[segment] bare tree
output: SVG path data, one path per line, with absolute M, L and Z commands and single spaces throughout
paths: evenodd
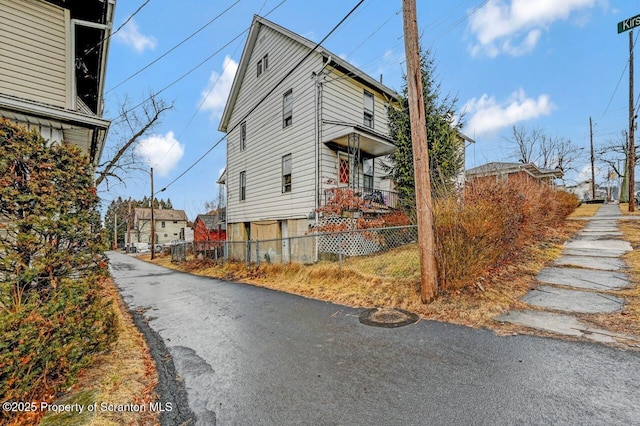
M 512 137 L 505 139 L 509 142 L 515 144 L 515 149 L 513 155 L 520 162 L 525 164 L 535 161 L 536 147 L 539 141 L 542 132 L 538 129 L 528 130 L 526 128 L 513 126 L 512 129 Z
M 219 211 L 225 207 L 226 207 L 225 188 L 223 184 L 218 184 L 218 192 L 217 199 L 209 202 L 205 202 L 205 208 L 207 212 L 214 211 Z
M 625 173 L 624 167 L 627 156 L 627 141 L 628 137 L 626 131 L 622 131 L 618 138 L 608 140 L 606 144 L 598 149 L 596 153 L 600 161 L 608 165 L 618 177 L 623 177 Z
M 109 158 L 97 167 L 96 188 L 103 182 L 108 183 L 108 178 L 114 178 L 123 183 L 125 175 L 133 170 L 140 169 L 142 162 L 134 148 L 138 141 L 158 124 L 163 114 L 174 107 L 170 104 L 152 94 L 142 105 L 141 109 L 129 109 L 127 99 L 119 107 L 120 116 L 113 124 L 110 134 L 112 139 L 116 140 Z
M 533 163 L 542 168 L 551 169 L 558 169 L 565 171 L 574 169 L 574 164 L 583 154 L 583 149 L 576 146 L 568 139 L 557 136 L 551 137 L 545 134 L 543 130 L 535 128 L 531 130 L 521 127 L 514 126 L 512 130 L 514 134 L 506 140 L 515 146 L 513 155 L 520 163 Z

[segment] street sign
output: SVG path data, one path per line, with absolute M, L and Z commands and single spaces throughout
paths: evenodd
M 620 22 L 617 24 L 618 32 L 619 33 L 621 33 L 632 29 L 638 26 L 640 26 L 640 15 L 635 15 L 637 16 L 632 17 Z

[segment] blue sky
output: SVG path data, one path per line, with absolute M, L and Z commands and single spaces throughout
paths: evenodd
M 640 0 L 452 0 L 448 1 L 418 0 L 418 22 L 423 46 L 433 51 L 443 92 L 459 97 L 458 108 L 466 111 L 464 132 L 477 142 L 467 150 L 467 168 L 491 161 L 512 161 L 512 146 L 505 141 L 514 125 L 542 129 L 546 134 L 569 139 L 587 153 L 589 145 L 589 116 L 594 121 L 594 142 L 597 147 L 619 138 L 628 125 L 628 33 L 617 34 L 616 23 L 640 13 Z M 155 169 L 155 190 L 168 185 L 224 135 L 216 130 L 242 51 L 253 15 L 259 14 L 272 21 L 317 42 L 356 4 L 358 0 L 309 1 L 305 0 L 183 0 L 151 0 L 111 39 L 106 82 L 106 117 L 115 118 L 125 97 L 132 106 L 162 89 L 161 98 L 175 105 L 136 150 Z M 401 0 L 367 0 L 323 45 L 375 78 L 382 75 L 385 85 L 400 91 L 404 69 Z M 225 145 L 224 141 L 188 172 L 158 196 L 172 199 L 174 208 L 185 209 L 190 219 L 205 211 L 204 203 L 217 198 L 218 189 L 215 183 L 225 165 Z M 140 198 L 150 193 L 149 175 L 140 171 L 129 175 L 124 184 L 113 181 L 100 192 L 106 203 L 118 196 Z M 114 29 L 127 20 L 145 0 L 117 0 Z M 229 8 L 227 12 L 161 60 L 122 84 L 125 80 Z M 568 176 L 568 185 L 585 177 L 589 160 L 587 155 L 576 164 L 578 171 Z M 167 89 L 163 89 L 205 60 L 204 64 Z M 105 158 L 116 141 L 117 132 L 111 132 Z M 600 165 L 602 176 L 607 167 Z

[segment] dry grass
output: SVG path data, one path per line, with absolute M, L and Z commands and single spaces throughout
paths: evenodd
M 619 227 L 624 235 L 624 239 L 630 242 L 634 250 L 626 254 L 623 258 L 629 267 L 628 271 L 633 285 L 630 289 L 608 292 L 611 294 L 625 299 L 625 304 L 622 311 L 610 314 L 590 315 L 584 315 L 583 319 L 599 327 L 616 332 L 630 334 L 636 336 L 640 336 L 640 284 L 640 242 L 640 222 L 636 221 L 619 221 Z
M 108 278 L 104 284 L 103 297 L 113 301 L 116 310 L 118 326 L 118 340 L 111 351 L 96 358 L 92 367 L 83 371 L 73 390 L 56 403 L 87 405 L 97 403 L 99 408 L 101 403 L 116 404 L 145 404 L 148 408 L 148 403 L 157 400 L 154 390 L 158 381 L 155 366 L 144 338 L 136 328 L 112 280 Z M 92 414 L 86 412 L 81 415 L 47 415 L 40 425 L 90 425 L 95 426 L 118 425 L 151 425 L 159 423 L 159 415 L 148 411 L 141 413 L 100 411 Z
M 621 213 L 626 216 L 640 216 L 640 209 L 636 208 L 634 212 L 629 212 L 629 203 L 620 203 L 619 205 Z
M 582 204 L 567 217 L 572 218 L 580 218 L 591 217 L 595 215 L 595 214 L 603 204 Z
M 193 260 L 178 264 L 172 263 L 169 256 L 156 257 L 153 263 L 197 275 L 238 281 L 312 298 L 357 307 L 398 307 L 420 314 L 423 318 L 460 324 L 474 327 L 505 328 L 491 318 L 510 309 L 526 307 L 519 298 L 535 285 L 534 278 L 538 272 L 561 254 L 563 243 L 585 224 L 569 220 L 559 230 L 549 231 L 546 239 L 533 245 L 526 246 L 517 252 L 512 252 L 508 259 L 485 273 L 465 288 L 442 293 L 432 304 L 424 305 L 420 302 L 418 266 L 413 264 L 404 277 L 395 269 L 399 259 L 405 259 L 418 250 L 412 245 L 375 256 L 376 261 L 372 263 L 371 258 L 352 258 L 345 261 L 341 270 L 336 263 L 321 262 L 314 265 L 263 265 L 259 268 L 245 270 L 244 264 L 217 265 L 212 262 Z M 141 259 L 150 261 L 150 255 L 143 255 Z

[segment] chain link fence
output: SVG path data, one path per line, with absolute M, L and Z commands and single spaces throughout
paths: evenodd
M 248 268 L 265 264 L 287 264 L 291 263 L 314 264 L 321 262 L 336 263 L 339 268 L 388 277 L 407 278 L 407 274 L 419 273 L 419 255 L 417 245 L 417 226 L 392 227 L 364 229 L 325 233 L 313 233 L 303 236 L 265 240 L 231 241 L 207 241 L 179 244 L 171 247 L 172 261 L 178 262 L 193 259 L 242 263 Z

